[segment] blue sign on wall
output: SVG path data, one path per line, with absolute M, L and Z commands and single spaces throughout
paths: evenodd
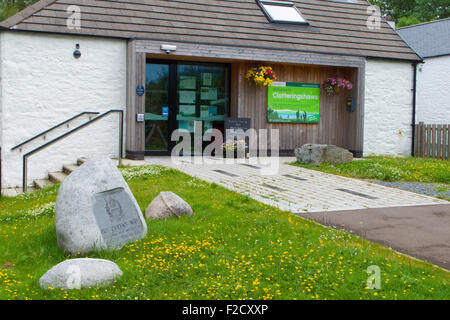
M 162 116 L 164 117 L 168 117 L 169 115 L 169 108 L 167 106 L 163 106 L 165 107 L 162 107 Z
M 138 87 L 137 85 L 136 92 L 138 96 L 143 96 L 145 92 L 145 90 L 144 86 L 140 85 Z

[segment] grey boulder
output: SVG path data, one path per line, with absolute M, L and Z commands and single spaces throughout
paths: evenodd
M 77 259 L 67 260 L 58 264 L 52 268 L 40 278 L 39 283 L 40 287 L 44 289 L 50 289 L 48 288 L 58 289 L 62 288 L 68 290 L 85 288 L 97 286 L 102 287 L 112 285 L 116 280 L 120 279 L 123 273 L 117 265 L 111 261 L 99 259 L 87 259 Z
M 145 236 L 147 232 L 147 225 L 140 209 L 130 189 L 118 169 L 109 158 L 94 158 L 87 161 L 64 180 L 59 190 L 55 208 L 55 220 L 58 246 L 66 252 L 73 254 L 79 253 L 83 254 L 96 250 L 109 250 L 118 249 L 127 243 L 137 240 Z
M 192 215 L 193 213 L 191 206 L 180 197 L 172 192 L 161 192 L 150 204 L 147 208 L 145 213 L 146 219 L 165 219 L 171 217 L 179 217 L 185 215 Z
M 351 163 L 353 160 L 353 154 L 347 150 L 343 148 L 332 145 L 314 144 L 306 144 L 299 148 L 295 149 L 294 153 L 298 162 L 304 164 L 312 164 L 318 166 L 322 164 L 322 163 L 337 164 Z

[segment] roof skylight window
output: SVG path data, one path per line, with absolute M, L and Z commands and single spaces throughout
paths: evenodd
M 276 23 L 294 23 L 307 24 L 307 22 L 302 16 L 299 11 L 296 7 L 294 3 L 281 1 L 257 0 L 260 6 L 270 21 Z

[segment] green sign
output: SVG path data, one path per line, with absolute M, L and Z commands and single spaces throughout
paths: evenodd
M 320 115 L 320 84 L 313 84 L 286 82 L 277 82 L 272 86 L 268 86 L 268 111 L 267 116 L 268 122 L 275 123 L 319 123 Z

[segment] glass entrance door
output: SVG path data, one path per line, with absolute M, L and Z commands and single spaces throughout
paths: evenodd
M 229 65 L 221 64 L 168 61 L 154 61 L 148 60 L 146 67 L 146 94 L 145 117 L 145 149 L 147 155 L 170 155 L 171 149 L 177 142 L 170 142 L 173 130 L 180 128 L 190 132 L 192 141 L 194 134 L 194 121 L 201 121 L 203 133 L 209 129 L 218 129 L 224 132 L 224 122 L 229 113 Z M 194 155 L 193 144 L 190 154 Z
M 193 142 L 194 126 L 194 121 L 201 121 L 202 125 L 203 133 L 210 129 L 218 129 L 224 132 L 224 122 L 229 112 L 229 70 L 227 65 L 220 64 L 178 63 L 177 72 L 178 81 L 177 85 L 178 111 L 176 118 L 178 128 L 187 129 L 191 134 L 191 139 Z M 194 150 L 191 150 L 191 154 L 195 155 Z
M 169 152 L 170 130 L 169 119 L 170 107 L 170 68 L 169 64 L 146 63 L 146 92 L 145 115 L 145 150 L 148 152 L 159 153 L 164 154 Z

